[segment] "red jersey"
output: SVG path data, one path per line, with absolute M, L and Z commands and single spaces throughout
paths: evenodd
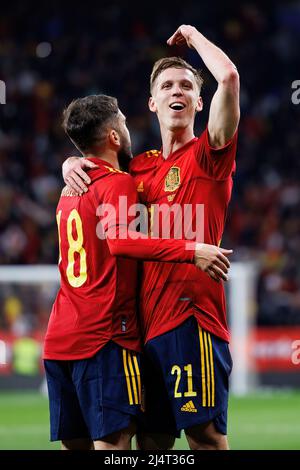
M 60 254 L 59 266 L 61 278 L 61 286 L 53 306 L 45 339 L 44 359 L 71 360 L 91 357 L 110 340 L 125 348 L 136 351 L 140 350 L 140 336 L 137 323 L 136 310 L 136 272 L 137 264 L 135 260 L 119 257 L 121 256 L 169 261 L 192 263 L 194 252 L 185 250 L 185 242 L 181 240 L 165 240 L 162 246 L 159 240 L 151 240 L 142 234 L 134 233 L 140 239 L 118 238 L 118 233 L 129 226 L 131 220 L 120 204 L 120 198 L 125 196 L 127 208 L 137 203 L 137 194 L 132 176 L 114 168 L 105 161 L 96 158 L 90 160 L 99 165 L 98 169 L 89 172 L 92 182 L 87 193 L 79 197 L 65 186 L 58 204 L 56 214 L 59 232 Z M 109 207 L 113 209 L 107 216 L 106 208 L 102 215 L 104 219 L 100 217 L 99 207 Z M 117 237 L 111 238 L 110 232 L 117 226 Z M 103 233 L 110 234 L 103 238 Z
M 131 163 L 131 173 L 135 180 L 141 201 L 147 204 L 152 217 L 162 204 L 170 206 L 178 205 L 183 209 L 188 206 L 186 214 L 182 209 L 181 214 L 188 215 L 184 225 L 193 231 L 197 207 L 202 208 L 203 220 L 202 227 L 203 237 L 198 238 L 196 234 L 192 239 L 209 244 L 219 245 L 222 237 L 227 209 L 231 197 L 232 185 L 232 175 L 235 169 L 237 134 L 222 148 L 214 149 L 209 145 L 207 128 L 199 138 L 195 138 L 173 153 L 165 160 L 159 151 L 146 152 L 134 158 Z M 176 327 L 191 315 L 195 316 L 199 323 L 204 329 L 229 342 L 223 282 L 216 282 L 194 266 L 151 262 L 145 262 L 140 298 L 143 333 L 147 341 Z

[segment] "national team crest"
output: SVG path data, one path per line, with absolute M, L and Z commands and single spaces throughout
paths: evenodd
M 175 167 L 171 167 L 165 179 L 165 184 L 164 191 L 167 192 L 171 192 L 177 190 L 179 187 L 181 182 L 180 179 L 180 169 L 181 168 L 173 166 Z

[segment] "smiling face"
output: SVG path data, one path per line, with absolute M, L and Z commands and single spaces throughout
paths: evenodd
M 162 71 L 155 80 L 152 91 L 152 95 L 149 100 L 149 107 L 152 112 L 156 112 L 161 126 L 171 131 L 182 130 L 189 126 L 193 126 L 196 112 L 202 110 L 202 99 L 199 95 L 199 89 L 193 73 L 189 70 L 184 68 L 177 68 L 171 67 Z

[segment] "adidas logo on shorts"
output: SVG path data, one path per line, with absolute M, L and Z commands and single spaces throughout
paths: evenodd
M 194 404 L 192 400 L 190 400 L 190 401 L 186 403 L 186 404 L 181 407 L 181 411 L 188 412 L 197 412 L 197 409 L 196 409 Z

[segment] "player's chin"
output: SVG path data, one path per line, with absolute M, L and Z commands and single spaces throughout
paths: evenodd
M 174 118 L 169 122 L 169 126 L 168 126 L 171 131 L 181 130 L 188 126 L 187 125 L 186 119 Z

